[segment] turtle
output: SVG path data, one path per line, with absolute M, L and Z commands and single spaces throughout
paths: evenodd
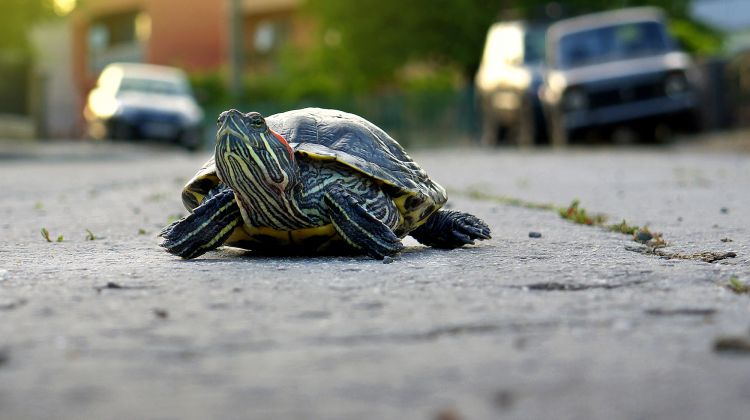
M 408 234 L 426 246 L 450 249 L 491 238 L 491 230 L 485 222 L 471 214 L 442 208 L 448 200 L 445 189 L 431 180 L 427 174 L 390 135 L 365 118 L 342 111 L 307 107 L 265 117 L 257 112 L 243 113 L 234 109 L 222 112 L 218 117 L 215 153 L 183 188 L 181 198 L 190 215 L 165 227 L 160 234 L 163 238 L 160 245 L 173 254 L 189 260 L 224 245 L 273 254 L 366 254 L 377 259 L 394 256 L 405 247 L 400 240 Z

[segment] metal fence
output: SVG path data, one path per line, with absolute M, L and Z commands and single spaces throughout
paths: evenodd
M 234 108 L 244 112 L 255 111 L 268 115 L 304 107 L 316 107 L 337 109 L 362 116 L 382 128 L 403 145 L 407 147 L 429 147 L 433 145 L 465 144 L 475 141 L 478 137 L 478 118 L 474 98 L 473 88 L 466 88 L 451 92 L 405 93 L 392 93 L 353 98 L 310 100 L 291 103 L 247 100 L 234 103 L 206 106 L 205 110 L 206 114 L 207 142 L 212 143 L 211 137 L 215 130 L 214 123 L 219 113 L 228 108 Z

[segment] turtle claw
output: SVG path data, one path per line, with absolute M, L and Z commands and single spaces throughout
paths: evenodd
M 491 233 L 490 229 L 484 221 L 468 213 L 461 213 L 454 221 L 454 228 L 456 233 L 462 233 L 473 239 L 478 239 L 482 240 L 491 239 Z
M 157 236 L 160 237 L 164 237 L 168 236 L 173 229 L 184 220 L 184 218 L 179 220 L 175 221 L 168 225 L 163 228 Z
M 334 227 L 340 236 L 353 247 L 366 253 L 373 258 L 381 260 L 388 256 L 392 256 L 403 250 L 404 246 L 398 236 L 387 226 L 371 214 L 344 188 L 335 183 L 326 193 L 325 199 L 329 206 L 329 216 Z
M 170 224 L 163 229 L 159 235 L 165 239 L 159 244 L 170 253 L 186 259 L 196 258 L 206 252 L 219 247 L 231 234 L 233 229 L 242 221 L 239 208 L 235 202 L 233 192 L 227 189 L 205 201 L 188 216 Z
M 460 247 L 465 245 L 474 244 L 474 240 L 484 240 L 492 238 L 490 229 L 485 222 L 473 215 L 467 213 L 449 210 L 441 210 L 430 217 L 424 225 L 411 232 L 411 236 L 421 243 L 433 247 L 450 249 Z

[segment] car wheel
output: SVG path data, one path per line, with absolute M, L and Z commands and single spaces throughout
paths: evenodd
M 123 122 L 115 121 L 111 123 L 109 129 L 108 138 L 114 140 L 132 140 L 134 137 L 134 133 L 132 127 L 128 124 Z
M 551 145 L 555 147 L 566 147 L 569 143 L 569 138 L 570 134 L 563 124 L 562 115 L 556 112 L 553 112 L 549 122 L 550 140 Z
M 187 150 L 191 151 L 195 151 L 199 149 L 203 141 L 202 130 L 198 128 L 193 129 L 188 129 L 183 132 L 179 138 L 179 144 Z
M 675 130 L 688 134 L 697 134 L 703 131 L 704 121 L 704 117 L 699 112 L 693 111 L 686 111 L 678 115 L 673 120 L 673 125 Z
M 528 101 L 524 101 L 524 103 L 520 109 L 518 118 L 517 127 L 516 140 L 519 147 L 531 147 L 536 144 L 537 136 L 535 120 L 532 107 Z
M 500 129 L 499 125 L 496 120 L 491 114 L 490 112 L 485 112 L 482 117 L 482 131 L 480 141 L 481 145 L 486 146 L 497 146 L 500 141 Z

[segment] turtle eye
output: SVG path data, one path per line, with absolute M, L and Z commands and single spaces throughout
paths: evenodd
M 245 114 L 246 123 L 247 123 L 249 127 L 255 129 L 259 130 L 263 130 L 265 126 L 265 121 L 263 117 L 259 113 L 255 112 L 250 112 L 252 113 Z

